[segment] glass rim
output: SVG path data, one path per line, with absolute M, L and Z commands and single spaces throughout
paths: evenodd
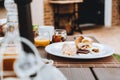
M 55 29 L 55 31 L 66 31 L 66 29 Z

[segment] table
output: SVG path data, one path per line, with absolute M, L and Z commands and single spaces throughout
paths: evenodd
M 57 28 L 60 28 L 60 25 L 59 22 L 61 17 L 68 17 L 68 20 L 70 20 L 71 19 L 72 21 L 71 22 L 73 24 L 73 29 L 72 30 L 75 30 L 77 26 L 75 26 L 76 24 L 74 24 L 74 21 L 77 20 L 77 16 L 78 16 L 78 4 L 84 1 L 83 0 L 50 0 L 49 2 L 53 5 L 53 8 L 54 8 L 54 25 L 57 30 Z M 66 5 L 73 4 L 75 6 L 73 7 L 73 12 L 70 12 L 70 13 L 65 13 L 65 14 L 58 13 L 60 12 L 59 7 L 61 7 L 62 6 L 64 9 Z M 82 33 L 81 29 L 79 29 L 79 32 Z M 73 31 L 70 31 L 73 32 Z M 63 6 L 64 6 L 64 7 Z M 72 7 L 72 6 L 71 6 Z
M 81 60 L 77 61 L 79 60 L 70 59 L 62 58 L 47 54 L 45 50 L 44 51 L 44 47 L 38 47 L 38 50 L 40 54 L 43 58 L 53 59 L 55 63 L 54 64 L 67 78 L 69 80 L 120 80 L 120 76 L 119 78 L 120 72 L 120 62 L 119 62 L 111 56 L 106 58 L 93 60 Z M 14 72 L 9 72 L 5 75 L 12 77 L 16 76 L 15 75 Z M 76 37 L 74 36 L 69 36 L 68 35 L 67 40 L 71 40 L 73 41 Z M 99 42 L 93 37 L 89 37 L 92 38 L 95 42 Z M 95 62 L 98 64 L 93 63 Z M 100 62 L 101 60 L 102 62 L 102 63 Z
M 88 65 L 77 63 L 78 62 L 85 62 L 81 60 L 82 61 L 68 59 L 62 58 L 47 54 L 44 50 L 44 48 L 40 48 L 42 47 L 38 48 L 39 52 L 40 52 L 42 57 L 50 59 L 52 59 L 56 62 L 55 63 L 54 65 L 62 71 L 64 75 L 69 79 L 67 80 L 120 80 L 120 76 L 119 78 L 120 72 L 120 62 L 115 62 L 116 60 L 114 61 L 113 59 L 115 59 L 111 56 L 106 58 L 100 59 L 98 59 L 98 62 L 102 60 L 103 61 L 105 62 L 101 63 L 98 63 L 97 66 L 93 66 L 96 64 L 92 64 L 94 63 L 90 60 L 88 60 L 86 64 Z M 76 38 L 73 36 L 69 36 L 69 38 L 68 36 L 69 40 L 73 40 Z M 90 38 L 94 39 L 95 43 L 96 42 L 98 41 L 93 37 Z M 92 60 L 95 61 L 97 62 L 97 58 L 96 60 Z M 67 63 L 65 62 L 68 61 Z M 113 62 L 111 61 L 113 60 Z M 50 57 L 51 56 L 53 57 Z M 107 61 L 109 62 L 106 62 Z M 73 64 L 70 64 L 71 63 Z M 81 65 L 83 66 L 80 66 Z

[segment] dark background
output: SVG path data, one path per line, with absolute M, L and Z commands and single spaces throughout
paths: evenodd
M 4 0 L 0 0 L 0 6 L 4 6 Z
M 78 18 L 79 24 L 90 23 L 99 24 L 100 25 L 104 25 L 104 12 L 105 0 L 84 0 L 84 2 L 79 4 L 79 10 L 78 8 L 79 12 L 78 15 L 79 13 Z

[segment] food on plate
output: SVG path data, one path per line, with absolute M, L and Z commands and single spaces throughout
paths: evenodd
M 100 52 L 99 51 L 99 49 L 97 48 L 93 48 L 92 51 L 96 53 Z
M 64 43 L 62 47 L 62 51 L 63 55 L 73 56 L 79 54 L 90 54 L 88 53 L 93 54 L 95 54 L 100 53 L 101 49 L 97 46 L 94 46 L 93 44 L 93 40 L 91 38 L 87 37 L 79 36 L 81 37 L 76 38 L 75 42 L 74 40 L 75 44 Z
M 88 50 L 92 47 L 92 43 L 93 41 L 89 38 L 81 36 L 79 37 L 75 40 L 75 44 L 77 48 L 77 49 L 82 50 Z
M 101 46 L 92 46 L 91 50 L 90 51 L 91 53 L 96 54 L 100 53 L 103 49 L 103 47 Z
M 90 50 L 92 46 L 92 41 L 93 43 L 92 39 L 91 39 L 87 37 L 79 36 L 81 37 L 79 37 L 75 40 L 75 44 L 78 51 L 76 52 L 80 53 L 87 54 L 91 51 L 88 50 Z
M 82 36 L 81 36 L 75 40 L 75 44 L 78 49 L 79 49 L 78 44 L 79 43 L 83 41 L 81 40 L 85 38 Z
M 76 38 L 75 43 L 77 50 L 78 55 L 79 53 L 82 54 L 95 53 L 99 53 L 100 51 L 98 47 L 95 47 L 91 44 L 93 44 L 93 40 L 91 38 L 87 37 L 79 36 L 81 37 Z
M 73 45 L 65 43 L 64 45 L 63 43 L 62 50 L 63 55 L 71 56 L 75 55 L 77 51 L 76 47 L 73 46 Z
M 87 54 L 91 52 L 88 50 L 77 50 L 77 54 L 81 53 L 82 54 Z

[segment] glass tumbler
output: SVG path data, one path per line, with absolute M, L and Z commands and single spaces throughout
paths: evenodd
M 42 46 L 44 47 L 50 44 L 50 36 L 49 31 L 45 30 L 39 30 L 38 33 L 37 37 L 36 35 L 34 39 L 35 43 L 35 44 L 37 47 Z
M 65 29 L 55 29 L 55 30 L 54 34 L 52 38 L 52 42 L 64 42 L 65 41 L 67 37 L 67 33 Z

